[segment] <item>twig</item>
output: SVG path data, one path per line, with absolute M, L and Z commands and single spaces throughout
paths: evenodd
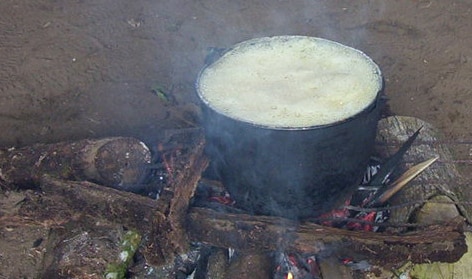
M 384 191 L 377 194 L 372 198 L 371 202 L 368 203 L 368 207 L 373 207 L 377 205 L 382 205 L 405 186 L 409 182 L 422 172 L 439 158 L 438 156 L 434 157 L 434 158 L 427 160 L 412 167 L 401 176 L 395 181 Z

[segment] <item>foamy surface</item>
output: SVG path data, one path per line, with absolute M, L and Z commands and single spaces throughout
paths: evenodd
M 235 119 L 259 125 L 277 128 L 299 128 L 330 124 L 346 119 L 362 111 L 373 101 L 381 89 L 382 81 L 380 70 L 374 62 L 360 51 L 325 39 L 299 36 L 281 36 L 262 38 L 244 42 L 236 46 L 202 72 L 197 85 L 198 92 L 204 102 L 218 112 Z

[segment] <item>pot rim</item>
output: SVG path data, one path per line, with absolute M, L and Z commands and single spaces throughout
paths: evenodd
M 350 121 L 359 117 L 359 116 L 369 112 L 379 105 L 379 101 L 383 94 L 385 84 L 383 76 L 379 66 L 378 66 L 373 59 L 360 50 L 334 41 L 318 37 L 298 35 L 278 35 L 280 36 L 260 37 L 243 41 L 236 44 L 222 52 L 218 58 L 206 65 L 199 71 L 195 84 L 196 91 L 199 99 L 208 109 L 210 109 L 217 114 L 241 123 L 249 125 L 253 127 L 271 130 L 285 130 L 289 131 L 321 129 L 339 125 Z M 316 40 L 324 41 L 335 44 L 354 51 L 362 55 L 366 60 L 370 61 L 375 68 L 375 71 L 380 78 L 380 85 L 375 97 L 364 109 L 349 117 L 331 123 L 302 127 L 291 127 L 261 124 L 249 121 L 236 117 L 231 116 L 214 108 L 211 104 L 203 95 L 200 88 L 201 88 L 200 83 L 201 77 L 204 71 L 218 61 L 218 60 L 229 52 L 242 45 L 249 45 L 270 40 L 275 38 L 287 41 L 296 38 L 308 38 Z

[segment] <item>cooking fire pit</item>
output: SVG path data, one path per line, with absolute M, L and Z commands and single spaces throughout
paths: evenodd
M 168 174 L 157 199 L 126 192 L 84 181 L 67 181 L 69 172 L 53 173 L 49 167 L 58 162 L 64 164 L 75 160 L 56 160 L 71 158 L 82 153 L 63 152 L 63 158 L 54 152 L 50 154 L 27 152 L 31 147 L 4 151 L 2 159 L 11 157 L 14 162 L 31 162 L 34 166 L 33 179 L 39 178 L 40 191 L 26 193 L 27 198 L 14 205 L 20 208 L 16 215 L 2 217 L 0 221 L 13 229 L 10 234 L 16 234 L 19 227 L 46 227 L 49 233 L 36 250 L 45 252 L 41 276 L 48 279 L 55 274 L 75 274 L 74 278 L 100 278 L 104 271 L 104 264 L 121 260 L 121 253 L 117 244 L 126 242 L 117 240 L 125 228 L 141 238 L 136 262 L 129 268 L 132 274 L 152 275 L 157 278 L 184 278 L 194 271 L 201 275 L 194 278 L 270 278 L 275 274 L 287 278 L 299 278 L 306 272 L 316 274 L 315 269 L 319 265 L 323 278 L 345 278 L 341 276 L 331 276 L 330 271 L 339 269 L 341 265 L 349 269 L 380 266 L 388 269 L 401 264 L 408 260 L 417 263 L 440 261 L 455 262 L 467 251 L 464 236 L 464 220 L 458 216 L 456 205 L 468 220 L 471 212 L 470 205 L 460 202 L 470 199 L 469 189 L 462 184 L 454 164 L 443 164 L 452 161 L 450 154 L 437 137 L 431 125 L 420 120 L 401 117 L 390 117 L 380 121 L 375 150 L 381 158 L 387 158 L 397 151 L 406 136 L 423 127 L 415 143 L 406 155 L 401 166 L 440 156 L 442 162 L 434 164 L 389 201 L 390 217 L 387 223 L 363 223 L 384 228 L 380 231 L 356 231 L 320 225 L 309 221 L 301 222 L 275 216 L 252 215 L 238 209 L 239 204 L 230 202 L 228 207 L 236 211 L 229 211 L 224 207 L 202 207 L 195 202 L 201 183 L 201 175 L 209 160 L 203 155 L 204 139 L 200 130 L 172 132 L 163 145 L 172 149 L 159 152 L 163 161 L 162 169 Z M 414 216 L 425 211 L 438 197 L 442 197 L 441 213 L 431 215 L 434 219 Z M 3 174 L 25 173 L 14 164 L 2 166 Z M 231 200 L 224 195 L 208 197 L 207 202 L 218 204 L 227 203 Z M 127 159 L 130 146 L 125 144 L 117 150 Z M 445 216 L 444 204 L 457 213 Z M 236 251 L 236 255 L 229 262 L 226 251 Z M 2 187 L 13 190 L 16 184 L 14 180 Z M 200 244 L 199 251 L 190 250 L 190 243 Z M 127 261 L 120 264 L 123 275 L 126 270 Z M 3 176 L 3 178 L 22 178 L 22 176 Z M 103 247 L 97 250 L 83 247 Z M 134 168 L 129 163 L 123 167 Z M 333 268 L 325 266 L 336 263 Z
M 35 191 L 26 193 L 23 200 L 14 204 L 19 207 L 17 214 L 0 218 L 9 227 L 48 227 L 47 239 L 35 240 L 33 246 L 38 254 L 45 253 L 40 274 L 46 279 L 62 273 L 75 278 L 101 278 L 107 263 L 106 278 L 124 278 L 126 272 L 159 278 L 196 278 L 335 278 L 350 278 L 331 271 L 347 269 L 346 274 L 371 272 L 375 268 L 395 268 L 409 260 L 414 263 L 457 261 L 467 250 L 464 234 L 464 221 L 459 212 L 470 221 L 471 208 L 464 201 L 470 200 L 470 194 L 461 183 L 456 169 L 449 153 L 440 141 L 431 125 L 420 120 L 402 117 L 390 117 L 377 122 L 382 84 L 379 70 L 371 60 L 358 51 L 321 39 L 301 37 L 276 37 L 247 42 L 235 47 L 200 74 L 199 91 L 206 110 L 207 146 L 201 129 L 163 131 L 163 141 L 157 145 L 155 159 L 150 163 L 149 148 L 136 139 L 122 140 L 93 156 L 83 156 L 84 152 L 106 141 L 86 141 L 40 145 L 2 151 L 2 188 L 11 191 L 23 186 L 25 177 L 29 180 L 28 187 L 35 187 Z M 373 79 L 371 95 L 358 109 L 327 122 L 305 122 L 298 124 L 278 118 L 272 123 L 230 115 L 205 95 L 210 91 L 206 74 L 222 66 L 228 57 L 241 55 L 239 48 L 251 48 L 260 44 L 271 54 L 265 59 L 254 59 L 259 65 L 273 57 L 274 43 L 297 49 L 303 41 L 302 53 L 331 47 L 357 55 L 356 67 L 363 63 L 371 67 Z M 384 208 L 341 206 L 331 211 L 322 207 L 358 184 L 365 169 L 378 125 L 375 149 L 385 166 L 396 152 L 403 149 L 405 136 L 416 139 L 400 168 L 412 170 L 411 164 L 431 158 L 442 161 L 429 168 L 407 187 L 396 193 Z M 208 164 L 208 158 L 202 153 L 205 147 L 216 163 L 216 169 L 231 194 L 204 196 L 202 204 L 198 204 L 203 182 L 201 176 Z M 143 173 L 151 176 L 131 185 L 153 190 L 145 197 L 85 181 L 70 181 L 70 179 L 87 179 L 121 189 Z M 121 180 L 98 180 L 96 175 L 81 175 L 91 167 L 104 171 Z M 331 72 L 326 79 L 330 87 L 337 77 L 348 80 L 352 71 Z M 391 212 L 387 223 L 363 217 L 384 210 Z M 331 212 L 329 223 L 306 219 L 301 222 L 295 219 L 318 216 L 321 211 Z M 438 200 L 451 211 L 447 216 L 443 206 L 438 214 L 426 211 Z M 349 211 L 358 211 L 361 217 L 348 221 L 349 215 L 335 216 Z M 306 98 L 286 89 L 289 101 Z M 348 100 L 324 101 L 342 107 Z M 254 106 L 263 107 L 272 98 L 267 98 Z M 300 79 L 287 75 L 294 83 L 299 85 Z M 228 260 L 227 254 L 236 250 L 236 256 Z M 343 227 L 329 226 L 337 222 L 346 223 Z M 269 110 L 277 110 L 279 105 L 269 104 Z M 332 97 L 336 85 L 325 94 Z M 338 65 L 336 57 L 327 64 Z M 236 91 L 227 97 L 241 97 Z M 355 88 L 357 77 L 348 88 Z M 368 76 L 369 71 L 364 71 L 360 78 Z M 4 231 L 16 234 L 15 228 Z M 373 227 L 383 226 L 374 232 Z M 133 241 L 126 241 L 131 234 Z M 309 105 L 308 116 L 313 108 Z

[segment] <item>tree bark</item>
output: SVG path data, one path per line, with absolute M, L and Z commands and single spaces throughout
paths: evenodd
M 262 251 L 292 251 L 304 254 L 328 255 L 333 253 L 340 256 L 367 259 L 371 262 L 381 265 L 389 265 L 401 263 L 408 259 L 415 263 L 422 263 L 438 261 L 447 262 L 456 262 L 466 251 L 465 238 L 462 230 L 464 223 L 462 218 L 452 220 L 447 224 L 428 226 L 409 233 L 399 234 L 380 233 L 359 231 L 351 231 L 308 223 L 299 224 L 294 221 L 276 217 L 220 213 L 204 208 L 192 208 L 188 215 L 188 232 L 192 241 L 202 242 L 217 247 L 233 248 L 260 253 Z
M 59 203 L 61 208 L 95 218 L 98 220 L 103 219 L 137 230 L 144 236 L 143 253 L 148 263 L 159 266 L 173 261 L 175 255 L 181 254 L 188 250 L 189 241 L 184 224 L 190 200 L 194 193 L 201 174 L 208 165 L 208 159 L 203 155 L 204 143 L 204 138 L 200 130 L 189 134 L 184 134 L 172 139 L 174 143 L 180 143 L 178 158 L 172 158 L 172 178 L 162 191 L 158 200 L 153 199 L 132 193 L 121 191 L 84 181 L 67 181 L 58 179 L 45 174 L 40 181 L 40 188 L 49 198 L 56 197 L 55 201 Z M 48 210 L 46 207 L 41 210 Z M 63 203 L 67 205 L 65 209 Z
M 472 207 L 468 202 L 472 199 L 472 193 L 464 183 L 464 180 L 459 173 L 457 169 L 450 151 L 445 143 L 441 141 L 441 136 L 438 130 L 428 123 L 417 118 L 401 116 L 393 116 L 381 120 L 378 128 L 376 150 L 380 158 L 387 158 L 396 152 L 402 143 L 412 134 L 418 129 L 422 127 L 419 135 L 404 157 L 403 164 L 399 168 L 399 172 L 427 159 L 433 158 L 439 155 L 439 160 L 433 164 L 412 181 L 398 193 L 389 200 L 389 203 L 392 207 L 389 220 L 394 223 L 404 223 L 410 221 L 411 214 L 420 209 L 427 201 L 436 196 L 445 196 L 451 199 L 457 206 L 464 217 L 471 223 Z
M 0 178 L 8 189 L 18 188 L 23 189 L 34 188 L 38 186 L 42 175 L 46 174 L 60 179 L 81 181 L 86 180 L 120 189 L 124 189 L 140 183 L 145 174 L 143 166 L 151 162 L 151 153 L 147 146 L 135 138 L 113 137 L 93 140 L 89 139 L 70 142 L 63 142 L 52 144 L 37 144 L 17 149 L 13 148 L 0 151 Z

